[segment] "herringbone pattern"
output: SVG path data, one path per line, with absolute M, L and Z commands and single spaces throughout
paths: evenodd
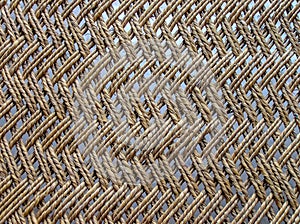
M 139 0 L 135 0 L 21 1 L 0 1 L 0 223 L 156 223 L 300 223 L 300 158 L 300 92 L 300 2 L 290 0 L 280 1 L 268 0 L 257 1 Z

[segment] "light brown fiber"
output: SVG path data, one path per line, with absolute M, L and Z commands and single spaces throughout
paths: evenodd
M 0 223 L 300 223 L 300 2 L 296 0 L 231 0 L 227 1 L 191 0 L 15 0 L 0 0 Z

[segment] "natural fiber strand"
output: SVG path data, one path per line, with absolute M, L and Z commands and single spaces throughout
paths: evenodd
M 235 1 L 160 0 L 28 1 L 4 1 L 0 2 L 0 223 L 300 223 L 300 105 L 300 2 L 289 0 Z

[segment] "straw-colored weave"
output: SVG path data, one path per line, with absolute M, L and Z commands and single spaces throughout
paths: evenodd
M 0 223 L 235 223 L 300 223 L 300 217 L 300 106 L 300 2 L 291 0 L 230 1 L 184 0 L 79 0 L 37 1 L 1 0 L 0 6 Z

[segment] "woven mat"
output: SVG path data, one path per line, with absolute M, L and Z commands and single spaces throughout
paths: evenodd
M 0 223 L 271 223 L 300 223 L 300 133 L 300 2 L 291 0 L 236 1 L 160 0 L 107 0 L 47 1 L 1 0 L 0 6 Z

